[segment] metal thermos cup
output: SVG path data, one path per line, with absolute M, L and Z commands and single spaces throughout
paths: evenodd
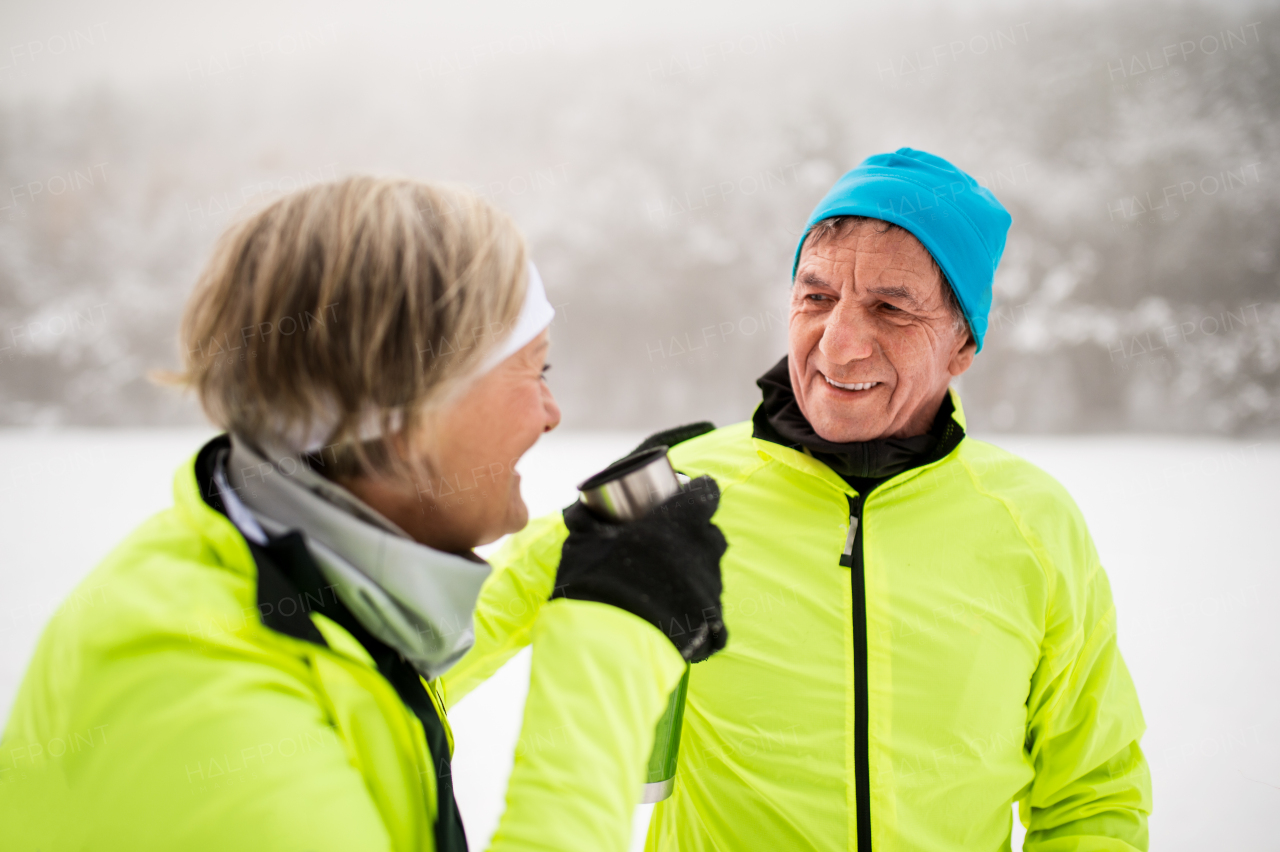
M 680 484 L 667 456 L 667 446 L 657 446 L 621 459 L 577 486 L 583 503 L 597 515 L 608 521 L 621 522 L 636 520 L 651 509 L 679 491 Z
M 658 446 L 618 461 L 578 486 L 583 504 L 603 519 L 614 522 L 628 522 L 638 518 L 680 490 L 680 482 L 669 461 L 666 446 Z M 686 669 L 655 731 L 655 745 L 649 761 L 641 802 L 654 803 L 669 797 L 673 791 L 684 708 L 690 669 L 686 663 Z

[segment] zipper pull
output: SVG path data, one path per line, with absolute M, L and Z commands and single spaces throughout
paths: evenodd
M 856 542 L 860 519 L 860 514 L 864 497 L 860 495 L 857 499 L 849 498 L 850 510 L 848 531 L 843 551 L 840 560 L 840 565 L 844 567 L 853 567 L 853 550 Z
M 859 523 L 859 519 L 851 513 L 848 533 L 840 561 L 840 564 L 845 567 L 852 567 L 852 553 Z

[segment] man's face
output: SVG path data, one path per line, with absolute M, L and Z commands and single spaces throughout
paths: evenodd
M 927 251 L 908 231 L 896 227 L 878 234 L 879 222 L 858 223 L 803 249 L 793 286 L 789 322 L 789 367 L 792 387 L 801 411 L 821 438 L 838 443 L 925 434 L 932 422 L 952 377 L 963 373 L 971 365 L 977 344 L 963 331 L 956 331 L 941 288 L 947 286 Z

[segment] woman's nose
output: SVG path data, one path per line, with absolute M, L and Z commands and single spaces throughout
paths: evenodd
M 557 427 L 561 419 L 561 411 L 550 389 L 544 387 L 544 408 L 546 415 L 546 421 L 543 432 L 546 433 Z

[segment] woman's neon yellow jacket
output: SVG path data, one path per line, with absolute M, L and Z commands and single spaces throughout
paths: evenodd
M 255 559 L 240 532 L 202 498 L 192 462 L 175 476 L 175 505 L 144 523 L 93 571 L 46 628 L 17 697 L 0 746 L 0 847 L 6 852 L 232 850 L 334 852 L 434 850 L 438 769 L 421 724 L 350 632 L 316 612 L 308 612 L 325 644 L 301 640 L 266 626 Z M 661 631 L 636 616 L 602 604 L 561 600 L 546 605 L 532 633 L 535 641 L 531 686 L 504 815 L 491 849 L 625 851 L 656 724 L 685 665 Z M 439 680 L 427 690 L 443 719 Z M 305 612 L 311 599 L 299 596 L 290 613 Z
M 1019 802 L 1029 851 L 1146 849 L 1151 780 L 1138 742 L 1145 727 L 1135 690 L 1116 643 L 1116 618 L 1108 582 L 1078 508 L 1059 484 L 1035 466 L 990 445 L 964 437 L 945 457 L 892 478 L 865 497 L 813 456 L 756 436 L 749 421 L 681 442 L 669 453 L 677 471 L 715 477 L 723 495 L 714 519 L 729 543 L 722 565 L 728 646 L 692 669 L 674 795 L 655 809 L 647 848 L 661 850 L 1008 850 L 1013 802 Z M 538 604 L 549 595 L 565 530 L 559 514 L 536 520 L 494 556 L 495 572 L 480 595 L 476 647 L 444 677 L 456 701 L 536 635 Z M 954 419 L 963 429 L 963 412 L 953 391 Z M 860 528 L 850 535 L 850 514 L 860 515 Z

